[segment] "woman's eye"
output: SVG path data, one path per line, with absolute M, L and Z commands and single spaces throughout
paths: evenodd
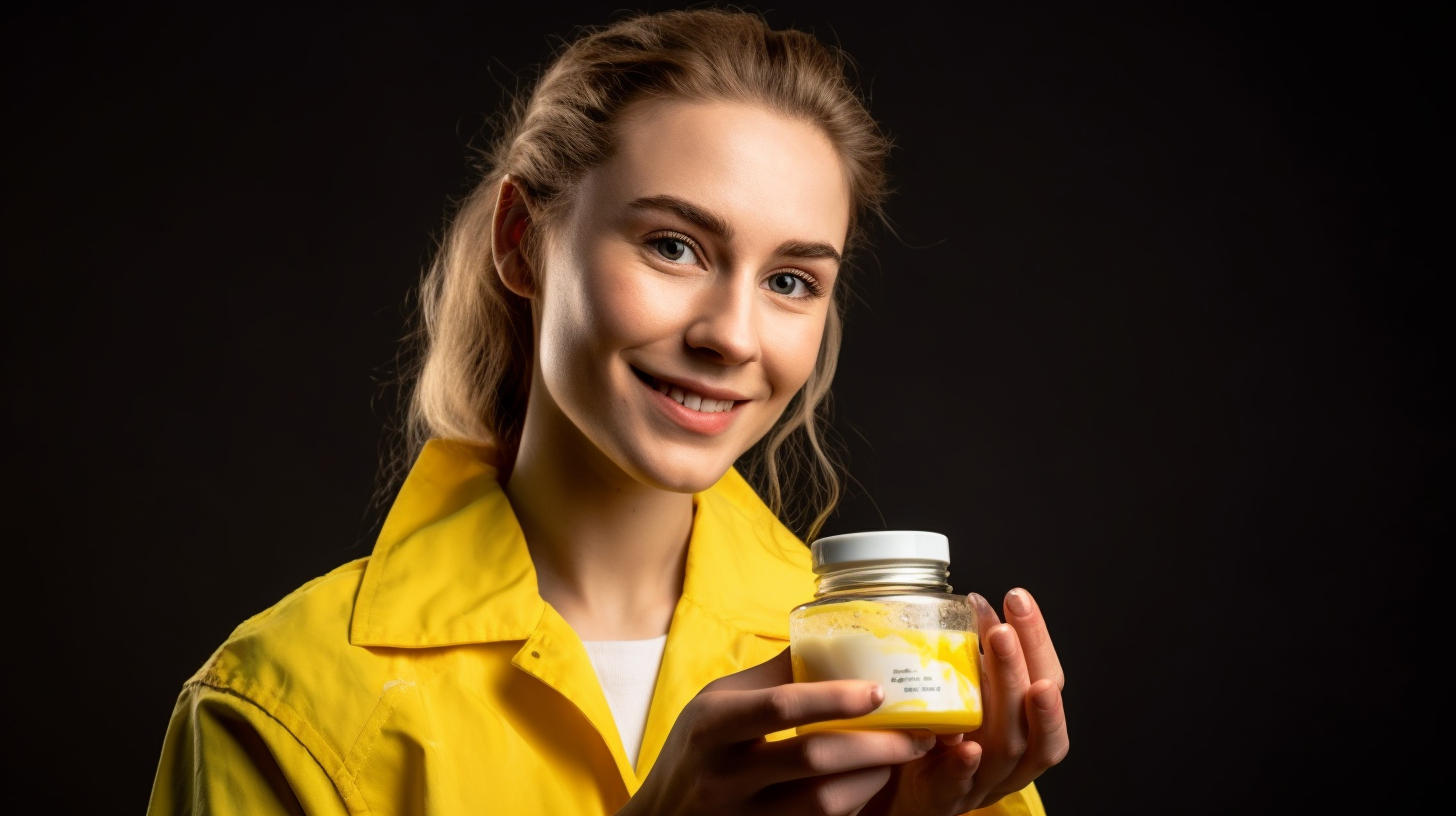
M 773 275 L 768 279 L 767 286 L 770 290 L 778 294 L 791 297 L 801 297 L 807 294 L 807 284 L 800 276 L 782 272 Z
M 698 260 L 692 249 L 685 241 L 671 237 L 664 237 L 653 240 L 659 254 L 665 259 L 675 263 L 688 264 L 697 264 Z

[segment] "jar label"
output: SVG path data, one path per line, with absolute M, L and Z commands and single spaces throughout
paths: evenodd
M 876 713 L 911 712 L 980 712 L 978 645 L 974 633 L 955 631 L 900 630 L 880 633 L 852 631 L 829 635 L 800 635 L 791 643 L 795 681 L 808 681 L 856 679 L 878 682 L 885 691 L 885 699 Z

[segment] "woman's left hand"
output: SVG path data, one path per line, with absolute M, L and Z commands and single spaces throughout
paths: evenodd
M 978 595 L 969 596 L 978 609 L 978 627 L 984 647 L 983 724 L 972 733 L 943 736 L 937 746 L 924 757 L 895 768 L 891 780 L 865 807 L 860 816 L 951 816 L 987 806 L 1025 787 L 1067 755 L 1069 742 L 1061 695 L 1065 678 L 1040 609 L 1028 591 L 1017 588 L 1007 594 L 1004 609 L 1007 621 L 1003 624 L 990 604 Z

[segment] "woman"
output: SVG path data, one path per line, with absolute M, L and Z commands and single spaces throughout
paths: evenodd
M 944 739 L 920 732 L 826 732 L 795 736 L 796 725 L 868 713 L 883 691 L 864 682 L 792 683 L 786 653 L 788 610 L 813 595 L 806 548 L 780 521 L 786 441 L 804 439 L 824 493 L 807 538 L 824 522 L 838 490 L 818 443 L 815 412 L 831 381 L 841 331 L 836 301 L 843 258 L 883 196 L 886 142 L 848 84 L 837 56 L 804 33 L 770 31 L 756 15 L 697 10 L 635 17 L 584 37 L 563 50 L 505 129 L 479 185 L 460 208 L 424 287 L 425 351 L 412 407 L 422 445 L 370 558 L 340 567 L 242 625 L 183 689 L 165 743 L 150 809 L 154 813 L 856 813 L 954 814 L 989 805 L 991 813 L 1042 813 L 1032 781 L 1067 751 L 1059 664 L 1036 605 L 1023 589 L 1007 596 L 1005 625 L 986 604 L 981 612 L 987 671 L 987 721 L 976 733 Z M 767 507 L 732 466 L 757 444 L 766 469 Z

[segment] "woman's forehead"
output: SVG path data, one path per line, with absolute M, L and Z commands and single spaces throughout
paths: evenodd
M 761 105 L 732 102 L 656 102 L 633 107 L 617 128 L 617 146 L 610 159 L 583 179 L 582 195 L 596 207 L 616 210 L 644 200 L 674 200 L 686 202 L 720 220 L 733 233 L 755 233 L 776 241 L 789 232 L 798 240 L 828 243 L 842 252 L 850 217 L 850 187 L 841 157 L 827 135 L 813 123 L 785 116 Z

